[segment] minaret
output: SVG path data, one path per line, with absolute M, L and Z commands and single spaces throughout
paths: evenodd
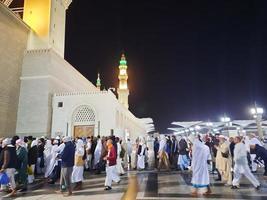
M 127 71 L 127 62 L 124 54 L 122 54 L 119 67 L 119 77 L 118 75 L 119 83 L 119 88 L 117 89 L 118 97 L 119 102 L 123 105 L 128 109 L 129 107 L 128 101 L 129 91 L 127 83 L 128 78 Z
M 97 89 L 101 90 L 101 83 L 100 74 L 98 72 L 98 76 L 96 84 L 97 88 Z
M 57 52 L 60 56 L 64 58 L 65 38 L 65 31 L 66 11 L 73 0 L 24 0 L 24 4 L 23 21 L 33 30 L 30 35 L 28 42 L 28 50 L 45 49 L 52 49 Z

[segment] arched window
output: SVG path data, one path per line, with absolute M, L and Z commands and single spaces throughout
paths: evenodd
M 73 117 L 73 122 L 76 123 L 88 123 L 88 121 L 91 125 L 91 123 L 95 123 L 96 118 L 95 115 L 94 111 L 88 106 L 87 105 L 83 105 L 79 107 L 75 110 Z

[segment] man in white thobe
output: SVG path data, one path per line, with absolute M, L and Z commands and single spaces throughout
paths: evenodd
M 82 140 L 80 139 L 78 139 L 76 144 L 75 157 L 75 163 L 73 168 L 72 177 L 72 182 L 76 184 L 74 188 L 74 190 L 81 190 L 82 186 L 83 177 L 84 169 L 84 162 L 83 158 L 85 153 L 84 144 Z
M 145 169 L 145 155 L 146 145 L 144 144 L 144 140 L 141 136 L 140 140 L 137 154 L 138 156 L 137 165 L 137 169 L 141 170 Z
M 97 141 L 97 143 L 94 153 L 94 166 L 96 169 L 96 165 L 100 162 L 100 160 L 102 149 L 102 142 L 100 138 L 100 136 Z
M 192 142 L 193 145 L 192 150 L 192 162 L 191 166 L 192 172 L 192 178 L 191 182 L 193 186 L 192 196 L 197 196 L 198 194 L 198 190 L 201 189 L 205 189 L 204 195 L 206 195 L 211 194 L 210 185 L 209 173 L 208 168 L 208 161 L 211 160 L 210 150 L 209 147 L 202 142 L 200 141 L 199 137 L 196 137 L 192 136 L 188 139 Z
M 235 140 L 236 146 L 235 144 L 234 153 L 234 160 L 235 164 L 234 167 L 234 176 L 232 189 L 238 189 L 239 187 L 240 180 L 242 176 L 243 173 L 247 178 L 253 185 L 257 190 L 260 188 L 260 184 L 259 182 L 251 172 L 251 171 L 248 165 L 246 145 L 242 142 L 240 137 L 236 137 Z

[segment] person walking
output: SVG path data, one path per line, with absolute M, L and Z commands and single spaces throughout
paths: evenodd
M 188 169 L 189 163 L 187 153 L 188 146 L 186 140 L 184 138 L 180 138 L 182 139 L 179 142 L 179 152 L 178 161 L 177 163 L 179 167 L 182 171 Z
M 265 171 L 263 175 L 266 176 L 267 176 L 267 151 L 264 147 L 259 145 L 260 144 L 252 144 L 251 146 L 250 144 L 250 149 L 254 151 L 256 156 L 254 160 L 251 161 L 257 163 L 258 158 L 259 159 L 262 159 L 264 161 Z
M 84 144 L 82 140 L 80 139 L 78 139 L 76 144 L 75 159 L 75 163 L 72 174 L 72 182 L 76 184 L 74 188 L 74 190 L 80 190 L 82 189 L 82 185 L 84 169 L 84 162 L 83 158 L 85 154 Z
M 65 188 L 68 189 L 68 192 L 66 196 L 71 196 L 72 194 L 72 188 L 71 184 L 72 180 L 71 181 L 73 169 L 74 164 L 75 148 L 75 147 L 71 139 L 71 137 L 67 136 L 63 138 L 63 143 L 64 141 L 65 145 L 60 157 L 61 157 L 61 168 L 60 187 L 60 192 L 63 193 Z
M 159 160 L 158 156 L 159 148 L 159 142 L 157 137 L 155 137 L 154 144 L 154 156 L 155 164 L 155 168 L 158 168 L 158 164 Z
M 17 152 L 16 150 L 18 161 L 18 181 L 21 185 L 21 190 L 20 188 L 19 192 L 23 192 L 27 191 L 27 187 L 28 181 L 27 177 L 28 177 L 27 173 L 28 159 L 28 153 L 26 147 L 26 145 L 22 139 L 18 139 L 16 142 Z
M 116 165 L 117 156 L 116 154 L 116 150 L 113 144 L 112 145 L 113 141 L 110 139 L 108 139 L 106 144 L 108 149 L 108 153 L 103 159 L 107 161 L 106 168 L 106 174 L 105 185 L 105 189 L 103 190 L 111 190 L 112 188 L 112 181 L 119 183 L 120 181 L 120 179 L 117 172 Z
M 252 183 L 256 190 L 259 190 L 260 188 L 260 184 L 259 182 L 251 172 L 251 171 L 248 165 L 247 155 L 247 151 L 246 147 L 244 143 L 242 143 L 241 139 L 238 135 L 236 138 L 235 136 L 235 142 L 236 144 L 234 150 L 234 163 L 235 161 L 234 170 L 234 175 L 233 184 L 231 188 L 234 189 L 238 189 L 239 187 L 240 180 L 242 176 L 242 174 L 244 174 L 248 180 Z
M 128 169 L 131 169 L 131 164 L 132 158 L 131 160 L 132 152 L 133 148 L 132 150 L 132 144 L 130 138 L 129 139 L 128 137 L 126 146 L 127 148 L 127 157 Z
M 121 142 L 120 138 L 116 137 L 117 149 L 117 156 L 116 167 L 119 175 L 121 175 L 121 176 L 125 174 L 125 172 L 122 166 L 122 162 L 123 156 L 121 156 L 122 151 L 124 151 L 125 152 L 121 144 Z
M 197 137 L 191 136 L 189 139 L 193 145 L 192 148 L 192 162 L 191 166 L 192 172 L 192 179 L 191 181 L 193 186 L 192 195 L 193 196 L 197 196 L 199 191 L 199 189 L 203 189 L 207 190 L 202 194 L 207 195 L 211 194 L 210 183 L 208 167 L 208 161 L 211 161 L 210 148 L 202 142 L 200 140 L 199 136 Z
M 35 176 L 34 178 L 35 167 L 37 162 L 38 154 L 37 144 L 38 144 L 37 140 L 36 139 L 34 140 L 30 143 L 28 143 L 28 165 L 30 169 L 30 174 L 28 174 L 28 181 L 29 183 L 33 183 Z
M 226 186 L 231 185 L 232 178 L 231 175 L 231 162 L 229 159 L 230 152 L 229 147 L 230 144 L 229 143 L 226 139 L 226 137 L 222 135 L 219 136 L 219 141 L 220 141 L 219 145 L 214 147 L 217 149 L 216 160 L 216 167 L 218 170 L 221 176 L 223 181 L 224 181 Z

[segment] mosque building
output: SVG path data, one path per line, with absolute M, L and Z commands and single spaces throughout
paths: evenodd
M 119 86 L 117 90 L 118 99 L 111 90 L 105 91 L 101 91 L 101 85 L 100 74 L 98 77 L 96 87 L 64 59 L 65 37 L 65 28 L 66 12 L 73 0 L 44 0 L 40 1 L 32 0 L 24 0 L 24 4 L 23 9 L 10 8 L 13 0 L 0 0 L 0 16 L 1 20 L 0 27 L 0 53 L 1 51 L 0 67 L 1 71 L 6 71 L 5 75 L 0 77 L 3 82 L 0 86 L 1 93 L 0 98 L 0 135 L 4 136 L 17 134 L 21 136 L 28 135 L 32 135 L 38 137 L 43 136 L 70 135 L 68 136 L 110 135 L 111 133 L 124 137 L 135 137 L 145 134 L 147 130 L 144 120 L 136 118 L 129 110 L 128 100 L 129 92 L 127 84 L 127 62 L 124 54 L 122 55 L 119 66 Z

